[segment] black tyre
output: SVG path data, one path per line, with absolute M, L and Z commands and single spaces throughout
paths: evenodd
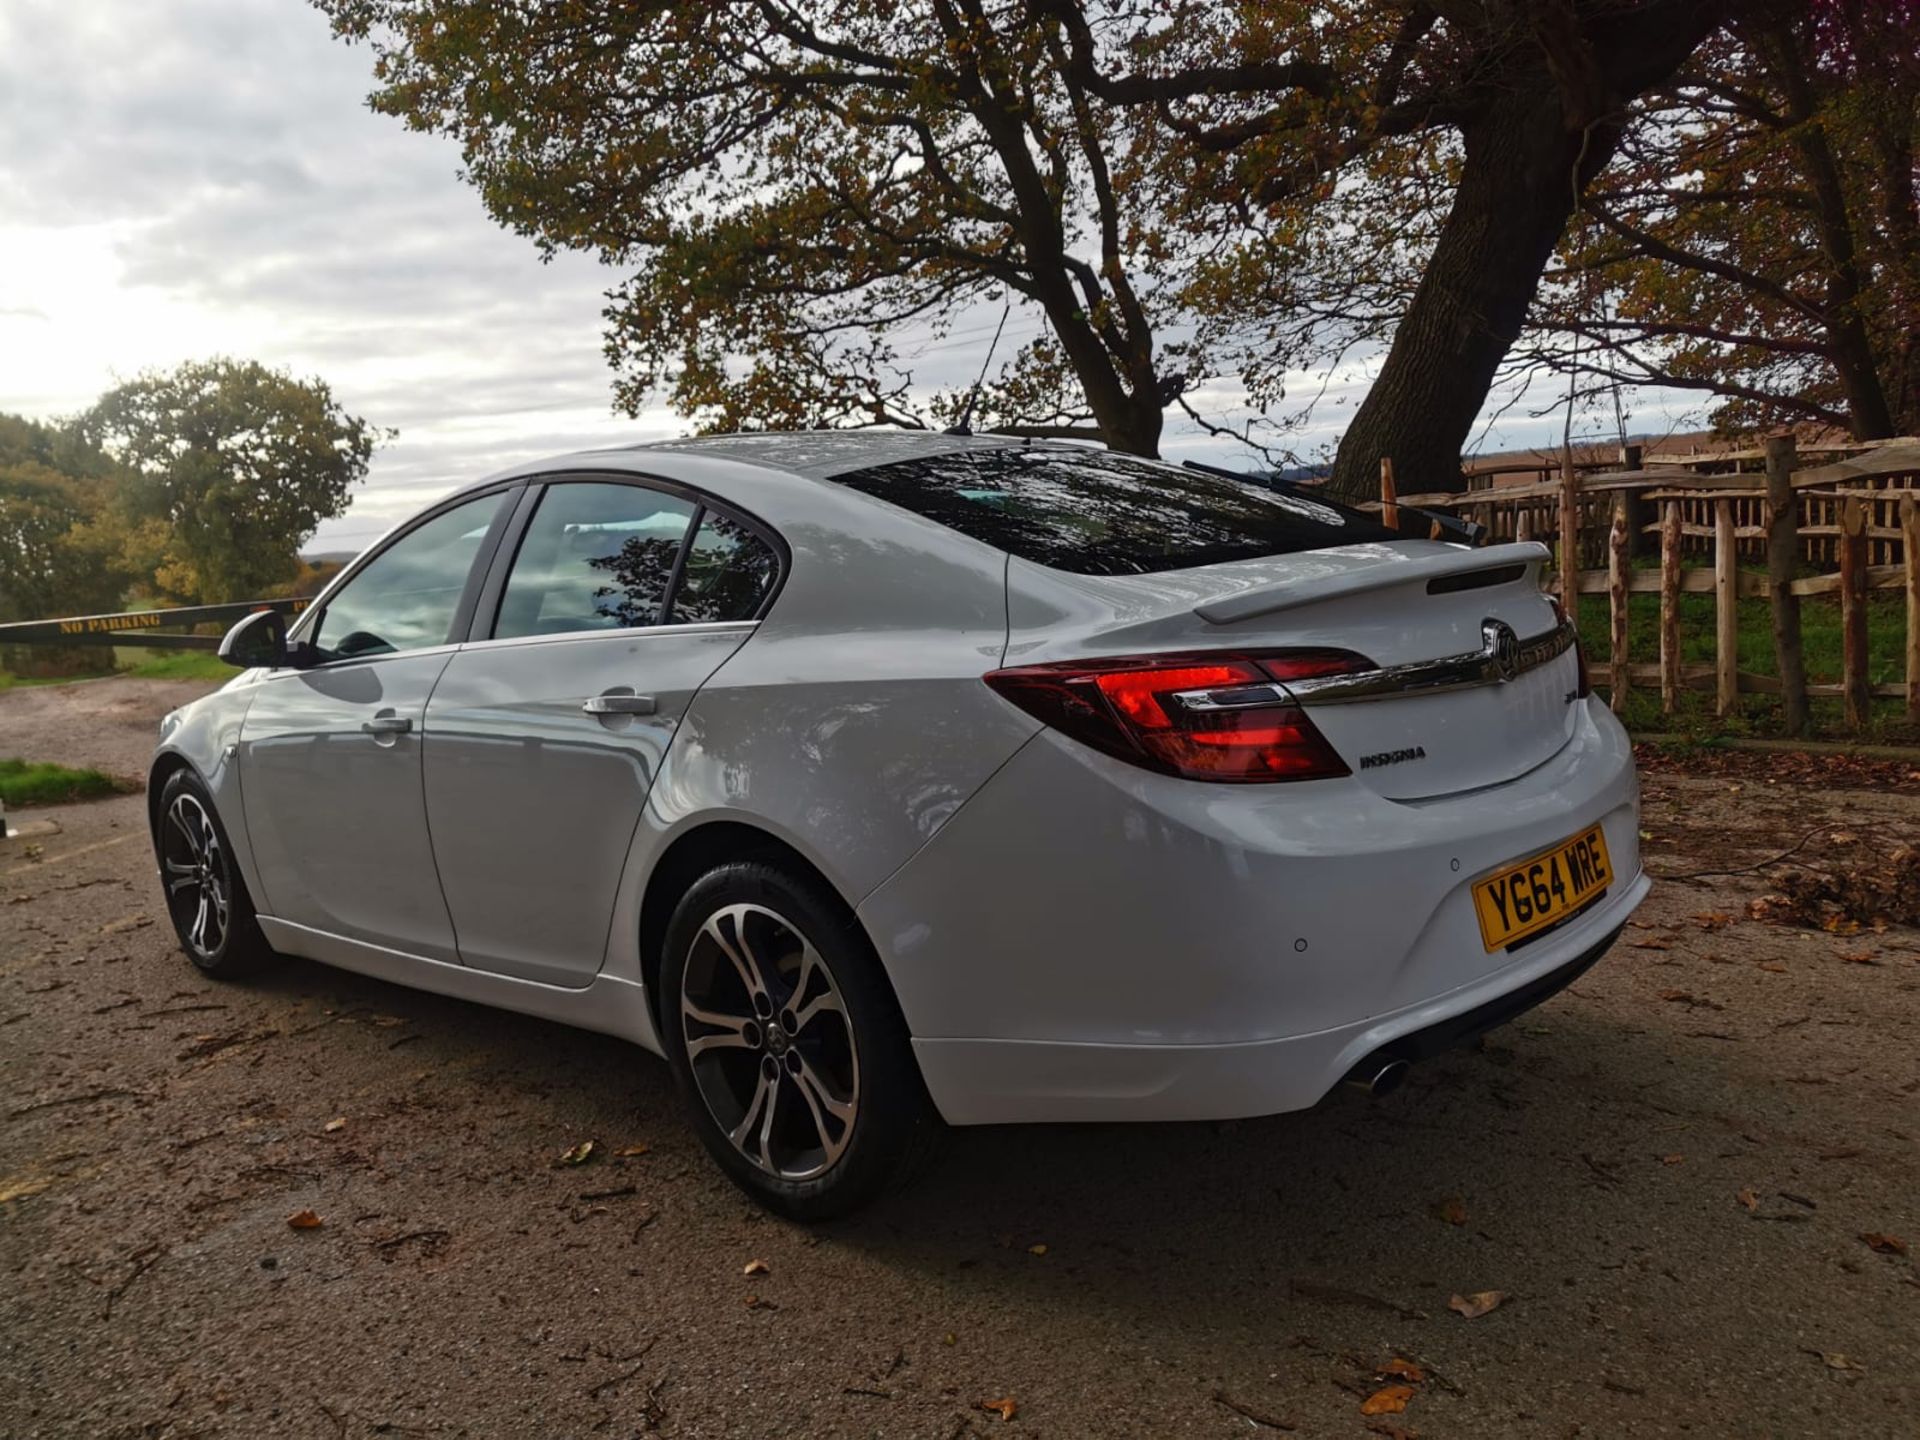
M 191 770 L 179 769 L 170 776 L 161 791 L 154 838 L 168 912 L 183 949 L 199 970 L 218 979 L 234 979 L 253 972 L 274 956 L 256 922 L 255 912 L 212 799 L 204 783 Z
M 767 1208 L 795 1220 L 818 1220 L 846 1213 L 877 1195 L 908 1157 L 930 1145 L 939 1128 L 912 1056 L 905 1025 L 874 951 L 852 916 L 817 882 L 763 862 L 738 862 L 708 871 L 681 899 L 668 928 L 661 970 L 662 1034 L 695 1127 L 707 1149 L 735 1182 Z

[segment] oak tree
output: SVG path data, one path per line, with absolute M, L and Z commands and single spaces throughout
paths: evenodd
M 466 170 L 493 216 L 550 250 L 581 249 L 626 272 L 609 294 L 607 345 L 620 402 L 631 410 L 655 392 L 708 425 L 925 422 L 951 418 L 959 397 L 915 409 L 912 352 L 969 320 L 979 352 L 988 343 L 979 319 L 1012 298 L 1044 315 L 1045 331 L 1021 347 L 986 400 L 992 418 L 1029 433 L 1095 434 L 1124 451 L 1156 453 L 1164 411 L 1204 364 L 1158 338 L 1179 320 L 1187 252 L 1209 242 L 1179 233 L 1139 199 L 1145 161 L 1115 113 L 1207 94 L 1222 97 L 1325 93 L 1331 73 L 1294 30 L 1248 10 L 1191 3 L 947 0 L 733 0 L 705 5 L 578 0 L 552 5 L 466 5 L 447 0 L 317 0 L 342 36 L 371 43 L 377 60 L 374 108 L 460 140 Z M 1170 25 L 1222 58 L 1172 74 L 1133 68 Z M 1274 14 L 1304 19 L 1305 7 L 1274 6 Z
M 123 467 L 115 502 L 133 531 L 133 543 L 162 590 L 176 598 L 212 602 L 254 597 L 296 572 L 298 549 L 322 520 L 344 513 L 351 486 L 365 476 L 371 455 L 387 433 L 344 411 L 322 380 L 299 380 L 255 362 L 220 359 L 187 363 L 170 372 L 148 372 L 108 392 L 78 420 L 78 431 Z
M 1162 171 L 1168 204 L 1183 187 L 1187 213 L 1233 237 L 1197 276 L 1204 288 L 1190 296 L 1216 346 L 1238 338 L 1256 393 L 1275 394 L 1284 373 L 1330 351 L 1386 349 L 1372 383 L 1340 442 L 1330 486 L 1351 496 L 1375 493 L 1379 460 L 1392 457 L 1403 492 L 1459 488 L 1458 457 L 1526 318 L 1542 276 L 1588 188 L 1613 157 L 1637 97 L 1665 81 L 1722 22 L 1725 6 L 1710 0 L 1406 0 L 1362 7 L 1346 18 L 1341 84 L 1321 107 L 1224 105 L 1212 97 L 1165 113 Z
M 1638 106 L 1618 158 L 1587 199 L 1588 222 L 1544 294 L 1533 352 L 1541 363 L 1576 372 L 1586 383 L 1669 386 L 1711 395 L 1721 428 L 1744 429 L 1795 421 L 1829 424 L 1865 439 L 1920 432 L 1920 206 L 1920 12 L 1896 0 L 1830 0 L 1817 4 L 1775 4 L 1755 9 L 1710 41 L 1677 76 Z

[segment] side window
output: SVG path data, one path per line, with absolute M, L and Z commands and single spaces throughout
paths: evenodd
M 658 624 L 660 608 L 695 508 L 690 501 L 635 485 L 559 482 L 547 488 L 519 547 L 501 601 L 493 638 L 514 638 Z
M 683 576 L 672 602 L 670 622 L 680 624 L 750 620 L 755 618 L 778 573 L 778 560 L 772 548 L 739 522 L 711 510 L 706 511 L 688 553 Z
M 496 513 L 512 492 L 496 492 L 462 503 L 408 532 L 369 562 L 330 598 L 309 639 L 323 660 L 358 658 L 446 644 L 469 573 Z

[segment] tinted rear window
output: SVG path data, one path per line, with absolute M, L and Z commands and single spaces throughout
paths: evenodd
M 962 450 L 835 475 L 834 481 L 909 510 L 1034 563 L 1081 574 L 1125 575 L 1164 571 L 1335 546 L 1402 539 L 1362 512 L 1321 500 L 1291 487 L 1274 488 L 1106 451 L 1008 448 Z

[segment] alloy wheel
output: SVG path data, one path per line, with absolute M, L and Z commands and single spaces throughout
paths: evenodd
M 709 914 L 690 947 L 681 988 L 681 1025 L 693 1084 L 730 1144 L 756 1168 L 786 1181 L 807 1180 L 825 1173 L 840 1159 L 853 1135 L 859 1104 L 859 1062 L 852 1025 L 831 969 L 820 953 L 792 922 L 762 905 L 736 902 Z
M 168 905 L 182 939 L 200 959 L 210 960 L 218 955 L 227 936 L 231 912 L 231 890 L 227 858 L 210 815 L 194 794 L 182 793 L 172 801 L 163 824 L 161 852 Z

